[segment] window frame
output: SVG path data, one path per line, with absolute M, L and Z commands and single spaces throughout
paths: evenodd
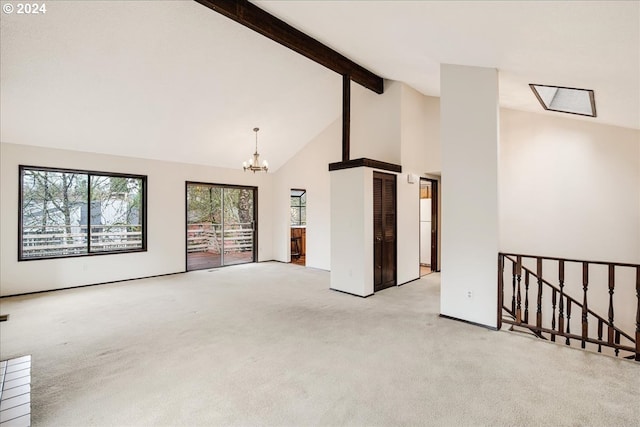
M 536 98 L 543 108 L 544 110 L 548 111 L 557 112 L 595 118 L 597 117 L 597 112 L 595 102 L 595 90 L 570 87 L 530 83 L 529 86 Z M 564 90 L 584 92 L 588 95 L 591 110 L 591 114 L 561 109 L 553 108 L 547 104 L 537 89 L 538 87 L 553 88 L 560 90 Z
M 306 189 L 300 189 L 294 188 L 296 189 L 291 189 L 291 192 L 296 191 L 303 192 L 298 196 L 290 195 L 290 199 L 294 197 L 300 199 L 300 204 L 295 206 L 290 204 L 290 209 L 294 208 L 298 210 L 298 217 L 302 220 L 302 208 L 305 208 L 305 220 L 303 224 L 300 220 L 296 225 L 290 221 L 290 227 L 301 227 L 306 226 L 306 193 L 307 193 Z M 302 202 L 302 197 L 305 196 L 305 201 L 303 206 Z
M 147 175 L 132 174 L 124 173 L 62 168 L 25 165 L 19 165 L 18 180 L 19 180 L 18 193 L 18 240 L 17 244 L 18 262 L 57 259 L 119 254 L 145 252 L 147 251 L 147 204 L 148 180 Z M 24 225 L 23 216 L 23 206 L 24 176 L 26 171 L 35 171 L 61 173 L 69 173 L 83 175 L 87 176 L 87 230 L 86 234 L 87 246 L 87 253 L 38 256 L 40 257 L 25 257 L 23 251 L 23 229 Z M 91 252 L 91 206 L 92 202 L 91 187 L 91 177 L 106 177 L 115 178 L 136 179 L 141 181 L 141 204 L 142 212 L 140 216 L 141 226 L 141 247 L 95 251 Z

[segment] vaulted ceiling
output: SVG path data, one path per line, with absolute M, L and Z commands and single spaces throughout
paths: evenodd
M 341 114 L 341 77 L 193 1 L 60 1 L 48 3 L 45 15 L 29 16 L 2 13 L 0 17 L 0 113 L 2 142 L 34 145 L 237 168 L 253 151 L 253 127 L 260 126 L 259 149 L 275 170 Z M 427 95 L 439 96 L 439 63 L 446 63 L 492 67 L 500 69 L 500 106 L 551 115 L 560 113 L 542 112 L 527 83 L 537 83 L 594 89 L 599 117 L 585 120 L 640 129 L 640 3 L 635 1 L 539 2 L 421 1 L 255 1 L 257 5 L 383 77 L 404 82 Z

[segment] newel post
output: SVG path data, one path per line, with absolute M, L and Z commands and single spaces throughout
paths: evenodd
M 640 265 L 636 269 L 636 299 L 638 303 L 638 307 L 636 309 L 636 361 L 640 363 Z
M 504 262 L 504 256 L 501 252 L 498 255 L 498 293 L 497 316 L 497 328 L 499 331 L 502 327 L 502 317 L 503 295 L 503 284 Z

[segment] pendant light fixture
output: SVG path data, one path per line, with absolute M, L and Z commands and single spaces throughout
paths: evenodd
M 253 130 L 256 135 L 255 151 L 252 157 L 247 162 L 243 162 L 243 167 L 244 171 L 250 170 L 255 173 L 257 171 L 261 171 L 268 172 L 268 164 L 266 160 L 263 161 L 261 166 L 260 162 L 258 150 L 257 148 L 258 144 L 258 139 L 257 134 L 260 129 L 256 127 Z

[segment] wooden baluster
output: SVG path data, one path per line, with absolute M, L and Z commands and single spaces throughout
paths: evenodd
M 524 318 L 524 322 L 528 324 L 529 314 L 529 309 L 528 311 L 529 303 L 529 292 L 530 274 L 528 270 L 526 270 L 525 273 L 525 307 Z
M 517 262 L 512 262 L 512 290 L 511 309 L 511 313 L 515 315 L 516 305 L 516 276 Z
M 620 342 L 620 337 L 621 335 L 619 331 L 616 331 L 615 334 L 615 342 L 616 346 L 618 346 L 619 346 Z M 618 357 L 619 355 L 619 349 L 620 348 L 616 347 L 615 350 L 615 356 Z
M 572 304 L 570 299 L 567 299 L 567 313 L 566 320 L 567 318 L 566 331 L 567 337 L 566 340 L 566 345 L 570 345 L 570 339 L 568 336 L 571 332 L 570 331 L 571 308 L 571 304 Z
M 522 264 L 522 260 L 519 255 L 517 258 L 517 267 L 516 265 L 517 273 L 517 288 L 516 311 L 516 321 L 519 325 L 522 321 L 521 312 L 521 278 Z
M 635 351 L 636 349 L 635 360 L 640 361 L 640 266 L 636 268 L 636 291 L 637 303 L 636 326 L 636 334 Z
M 586 345 L 586 340 L 588 333 L 588 301 L 587 297 L 588 287 L 588 269 L 589 265 L 588 262 L 583 262 L 583 294 L 582 317 L 582 337 L 581 348 L 585 349 Z
M 613 345 L 614 337 L 614 317 L 613 298 L 615 283 L 615 268 L 613 264 L 609 264 L 608 271 L 609 302 L 608 319 L 608 343 Z
M 556 295 L 557 291 L 554 289 L 552 289 L 552 316 L 551 323 L 552 331 L 556 331 L 556 301 L 557 297 Z M 555 342 L 556 338 L 556 334 L 552 332 L 551 337 L 551 342 Z
M 604 322 L 600 318 L 598 321 L 598 341 L 600 341 L 598 344 L 598 351 L 600 354 L 601 350 L 601 345 L 603 330 L 603 326 Z
M 561 336 L 564 334 L 564 274 L 564 261 L 560 259 L 559 264 L 559 281 L 560 293 L 559 304 L 558 325 L 558 330 Z
M 542 258 L 537 257 L 537 278 L 538 288 L 537 303 L 536 320 L 536 324 L 537 328 L 542 328 Z
M 502 327 L 503 308 L 504 300 L 504 255 L 499 252 L 498 259 L 498 296 L 497 319 L 497 327 L 499 331 Z

